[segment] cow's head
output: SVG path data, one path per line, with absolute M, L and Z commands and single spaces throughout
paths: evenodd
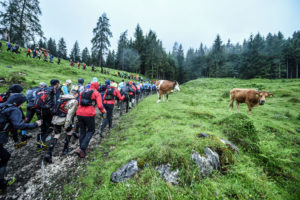
M 176 91 L 180 91 L 179 84 L 176 80 L 174 83 L 174 90 Z
M 273 97 L 273 94 L 265 91 L 258 91 L 257 96 L 259 99 L 259 105 L 264 105 L 264 104 L 266 101 L 266 97 Z

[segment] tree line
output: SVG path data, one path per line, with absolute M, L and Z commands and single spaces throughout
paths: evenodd
M 162 42 L 154 31 L 152 30 L 145 34 L 139 24 L 136 26 L 133 38 L 128 36 L 128 31 L 126 30 L 119 36 L 117 51 L 109 49 L 111 34 L 109 19 L 104 12 L 98 19 L 96 26 L 93 30 L 92 47 L 90 50 L 86 47 L 81 51 L 77 40 L 75 42 L 68 56 L 67 53 L 67 46 L 63 37 L 57 42 L 52 38 L 47 39 L 43 36 L 43 32 L 38 18 L 42 14 L 38 0 L 2 0 L 0 4 L 3 8 L 0 12 L 0 33 L 4 39 L 32 49 L 40 47 L 48 49 L 54 56 L 66 59 L 71 59 L 75 62 L 84 62 L 89 65 L 97 65 L 131 72 L 140 73 L 151 78 L 176 80 L 181 83 L 193 79 L 201 77 L 232 77 L 248 79 L 253 78 L 299 78 L 300 50 L 300 31 L 296 31 L 291 37 L 287 38 L 280 32 L 273 34 L 270 33 L 265 37 L 258 33 L 255 35 L 251 34 L 248 39 L 245 39 L 242 44 L 238 43 L 234 44 L 229 39 L 225 44 L 218 34 L 215 40 L 211 47 L 207 47 L 201 43 L 197 49 L 189 48 L 185 56 L 183 46 L 176 41 L 171 52 L 167 52 L 163 47 Z M 39 41 L 35 40 L 40 37 Z

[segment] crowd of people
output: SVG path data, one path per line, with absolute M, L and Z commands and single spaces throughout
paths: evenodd
M 62 85 L 58 79 L 51 79 L 49 87 L 45 82 L 41 82 L 39 86 L 33 87 L 27 90 L 26 95 L 22 95 L 23 89 L 22 85 L 14 84 L 9 87 L 6 93 L 0 94 L 0 189 L 5 190 L 7 186 L 15 182 L 15 178 L 5 179 L 6 167 L 11 155 L 4 146 L 8 142 L 9 134 L 14 139 L 14 148 L 20 148 L 26 145 L 28 139 L 33 138 L 26 131 L 40 126 L 40 130 L 36 137 L 37 150 L 45 153 L 43 157 L 46 162 L 52 163 L 52 153 L 62 132 L 65 132 L 63 155 L 67 154 L 73 150 L 68 146 L 72 137 L 79 140 L 79 147 L 74 152 L 81 158 L 85 158 L 89 150 L 89 143 L 95 132 L 96 106 L 101 113 L 102 123 L 99 130 L 96 131 L 104 138 L 104 130 L 108 126 L 109 131 L 113 126 L 112 120 L 115 104 L 122 114 L 123 106 L 126 113 L 130 109 L 145 95 L 155 92 L 155 85 L 148 82 L 136 82 L 130 81 L 126 83 L 123 79 L 120 83 L 110 80 L 106 80 L 101 86 L 95 76 L 92 81 L 84 86 L 84 79 L 79 78 L 77 83 L 72 86 L 72 81 L 68 80 Z M 26 114 L 25 116 L 21 108 L 26 101 Z M 32 124 L 31 122 L 36 114 L 38 120 Z M 53 136 L 50 135 L 54 132 Z

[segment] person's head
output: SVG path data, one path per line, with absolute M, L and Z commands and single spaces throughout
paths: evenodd
M 6 104 L 11 104 L 17 107 L 21 107 L 26 100 L 27 100 L 25 96 L 22 94 L 16 93 L 14 94 L 13 94 L 7 99 Z
M 93 77 L 92 83 L 93 82 L 98 82 L 98 78 L 97 77 Z
M 72 90 L 71 93 L 75 98 L 78 98 L 79 96 L 79 91 L 77 90 Z
M 23 87 L 19 84 L 14 84 L 10 86 L 8 92 L 9 93 L 21 93 L 23 91 Z
M 110 85 L 110 80 L 106 80 L 105 83 L 105 85 Z
M 45 88 L 47 86 L 45 82 L 40 82 L 39 86 L 41 87 L 39 88 Z
M 82 78 L 78 78 L 78 83 L 83 85 L 84 83 L 84 79 Z
M 124 82 L 124 80 L 121 81 Z
M 132 85 L 134 83 L 131 81 L 129 81 L 129 84 Z
M 50 85 L 55 88 L 55 89 L 59 87 L 60 81 L 56 79 L 52 79 L 50 82 Z
M 73 83 L 72 82 L 69 78 L 67 81 L 66 79 L 66 85 L 69 86 Z

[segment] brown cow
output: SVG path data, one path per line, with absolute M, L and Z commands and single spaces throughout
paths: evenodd
M 252 113 L 252 108 L 259 105 L 264 105 L 264 104 L 266 101 L 266 97 L 270 96 L 271 98 L 273 95 L 274 94 L 264 91 L 259 91 L 251 89 L 243 89 L 235 88 L 230 91 L 230 111 L 232 111 L 234 101 L 236 101 L 236 105 L 238 112 L 240 111 L 239 108 L 239 104 L 242 103 L 246 103 L 248 107 L 249 113 L 250 116 Z
M 168 97 L 169 93 L 173 91 L 173 90 L 180 91 L 179 84 L 177 81 L 173 81 L 172 83 L 172 81 L 164 80 L 158 80 L 160 81 L 156 81 L 156 88 L 158 96 L 157 104 L 158 103 L 159 103 L 161 99 L 161 96 L 165 94 L 167 99 L 166 101 L 168 102 Z M 163 96 L 163 100 L 164 102 L 164 98 Z

